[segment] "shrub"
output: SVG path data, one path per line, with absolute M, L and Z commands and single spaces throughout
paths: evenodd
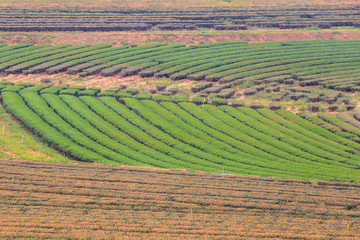
M 197 81 L 202 80 L 204 79 L 206 75 L 205 74 L 196 73 L 188 75 L 188 77 L 190 80 L 194 80 Z
M 312 107 L 311 106 L 313 112 L 319 112 L 320 110 L 320 106 L 317 104 L 313 104 Z
M 178 93 L 178 89 L 176 88 L 170 88 L 168 91 L 174 94 Z
M 101 91 L 101 88 L 94 87 L 90 87 L 85 90 L 93 90 L 99 92 Z
M 290 85 L 294 84 L 294 80 L 292 79 L 286 79 L 285 81 L 284 79 L 284 84 Z
M 189 98 L 185 96 L 174 96 L 173 100 L 175 100 L 173 101 L 177 103 L 180 102 L 188 102 L 189 100 Z
M 229 89 L 224 89 L 217 94 L 216 96 L 220 98 L 228 98 L 232 97 L 235 93 L 235 90 L 231 88 L 227 88 Z
M 156 95 L 152 97 L 152 99 L 158 102 L 171 101 L 172 101 L 170 96 L 158 95 Z
M 42 78 L 41 81 L 43 83 L 51 83 L 54 81 L 50 78 Z
M 118 92 L 120 93 L 116 93 L 115 96 L 117 98 L 125 98 L 130 97 L 133 95 L 127 92 Z
M 297 93 L 293 94 L 289 96 L 291 100 L 299 100 L 300 98 L 304 98 L 305 96 L 305 94 L 301 93 Z
M 265 86 L 263 85 L 258 85 L 260 86 L 255 86 L 256 91 L 260 92 L 261 90 L 262 92 L 265 88 Z
M 86 90 L 86 87 L 80 86 L 71 86 L 71 89 L 75 89 L 81 91 Z
M 206 83 L 202 83 L 198 84 L 195 86 L 191 88 L 191 91 L 194 93 L 201 91 L 207 88 L 212 87 L 213 84 L 211 83 L 204 82 Z
M 124 84 L 122 84 L 118 87 L 120 88 L 118 89 L 125 90 L 128 86 Z
M 150 70 L 141 70 L 143 71 L 139 72 L 139 75 L 142 77 L 150 77 L 154 76 L 154 72 Z
M 99 91 L 98 90 L 94 90 L 89 89 L 82 91 L 78 92 L 78 96 L 96 96 Z
M 165 90 L 167 86 L 166 85 L 162 85 L 158 84 L 160 85 L 156 85 L 156 89 L 159 91 L 164 91 Z
M 80 91 L 76 89 L 65 89 L 63 90 L 62 90 L 58 93 L 61 94 L 74 95 L 75 97 L 78 93 Z
M 336 105 L 332 105 L 328 107 L 328 110 L 332 112 L 337 110 L 338 108 L 338 106 Z
M 116 94 L 116 92 L 110 91 L 104 91 L 97 94 L 98 97 L 107 96 L 114 97 Z
M 139 90 L 134 88 L 128 88 L 126 91 L 126 92 L 131 94 L 132 95 L 138 94 L 139 92 Z
M 9 85 L 1 90 L 3 91 L 1 92 L 17 92 L 23 89 L 24 88 L 23 86 L 15 85 Z
M 206 81 L 215 82 L 219 80 L 220 78 L 220 77 L 212 75 L 207 75 L 205 78 Z
M 185 79 L 187 76 L 187 74 L 181 73 L 173 73 L 175 74 L 170 75 L 170 79 L 174 80 L 178 80 Z
M 194 97 L 191 101 L 196 104 L 199 105 L 204 104 L 208 102 L 208 99 L 203 97 Z
M 251 108 L 255 109 L 264 108 L 264 105 L 259 103 L 254 103 L 250 105 L 250 109 Z
M 151 88 L 153 89 L 149 89 L 149 91 L 151 94 L 155 94 L 157 91 L 158 90 Z
M 281 105 L 280 104 L 272 103 L 269 105 L 269 109 L 274 110 L 276 110 L 281 109 Z
M 161 93 L 166 96 L 170 96 L 175 95 L 171 92 L 168 91 L 166 92 Z
M 233 107 L 240 107 L 245 105 L 244 102 L 237 100 L 233 101 L 231 103 L 232 108 Z
M 1 85 L 15 85 L 15 83 L 6 81 L 1 81 L 3 82 L 0 82 Z
M 282 95 L 276 95 L 278 96 L 274 96 L 270 99 L 273 101 L 281 101 L 284 96 Z
M 356 106 L 354 105 L 348 105 L 347 107 L 346 105 L 346 110 L 350 111 L 351 110 L 355 109 Z
M 22 86 L 26 88 L 29 87 L 36 86 L 34 84 L 30 83 L 20 83 L 16 85 L 21 86 Z
M 212 99 L 212 104 L 216 106 L 225 105 L 229 104 L 228 103 L 228 100 L 227 99 L 219 98 L 216 98 Z
M 152 96 L 147 94 L 138 94 L 134 96 L 135 99 L 142 100 L 151 100 L 152 98 Z
M 224 86 L 220 85 L 221 86 L 215 86 L 207 88 L 204 90 L 203 91 L 203 92 L 208 93 L 217 93 L 224 89 Z
M 67 87 L 61 86 L 54 86 L 52 87 L 46 88 L 40 91 L 40 94 L 59 94 L 60 90 L 62 90 L 66 88 Z
M 253 95 L 257 93 L 256 89 L 255 89 L 249 88 L 251 89 L 247 89 L 244 91 L 244 95 Z

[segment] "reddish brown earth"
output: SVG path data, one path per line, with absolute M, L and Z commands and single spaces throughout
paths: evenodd
M 72 164 L 14 160 L 0 160 L 0 237 L 37 238 L 67 238 L 126 239 L 285 239 L 360 239 L 360 185 L 353 183 L 317 182 L 216 174 L 209 174 L 179 170 L 164 170 L 121 166 L 117 167 L 110 167 L 93 164 L 76 163 Z
M 151 31 L 139 32 L 54 32 L 14 33 L 0 32 L 0 41 L 9 44 L 15 44 L 25 42 L 39 44 L 62 44 L 66 43 L 71 44 L 112 44 L 116 46 L 136 44 L 167 43 L 172 43 L 177 42 L 187 44 L 197 44 L 203 42 L 205 43 L 223 41 L 243 41 L 258 42 L 281 41 L 308 40 L 336 39 L 345 40 L 360 40 L 360 31 L 355 29 L 351 30 L 339 29 L 334 30 L 299 31 L 279 30 L 270 31 L 260 30 L 253 31 L 249 30 L 236 32 L 232 31 L 179 31 L 155 32 Z

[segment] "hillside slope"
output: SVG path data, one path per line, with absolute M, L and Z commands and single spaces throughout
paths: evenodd
M 179 168 L 210 172 L 224 172 L 250 175 L 275 176 L 290 178 L 358 181 L 360 158 L 358 151 L 360 144 L 339 134 L 333 133 L 285 110 L 274 111 L 262 108 L 257 110 L 244 107 L 235 108 L 228 106 L 217 107 L 206 104 L 198 105 L 188 102 L 181 102 L 142 100 L 131 98 L 123 98 L 119 101 L 114 97 L 105 96 L 101 97 L 85 96 L 94 94 L 94 90 L 74 91 L 74 89 L 62 90 L 64 94 L 56 95 L 61 90 L 56 87 L 43 88 L 37 87 L 10 86 L 2 90 L 2 101 L 8 111 L 47 143 L 63 155 L 82 161 L 166 168 Z

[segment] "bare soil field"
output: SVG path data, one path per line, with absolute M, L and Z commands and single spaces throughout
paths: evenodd
M 70 8 L 87 7 L 116 8 L 135 9 L 190 9 L 194 8 L 233 7 L 259 7 L 282 6 L 316 6 L 320 5 L 329 6 L 340 6 L 357 5 L 360 3 L 355 0 L 330 0 L 326 1 L 322 0 L 280 0 L 276 1 L 266 0 L 232 0 L 228 1 L 224 0 L 199 0 L 195 1 L 187 0 L 182 1 L 168 0 L 158 0 L 154 1 L 150 0 L 141 0 L 137 1 L 125 0 L 104 0 L 100 2 L 87 0 L 64 0 L 62 1 L 54 0 L 3 0 L 0 3 L 0 7 L 36 8 L 43 7 L 68 7 Z
M 360 40 L 360 30 L 350 29 L 335 29 L 331 30 L 276 30 L 272 31 L 266 30 L 260 30 L 254 31 L 250 30 L 240 31 L 175 31 L 159 32 L 155 31 L 135 32 L 45 32 L 26 33 L 20 32 L 12 33 L 4 32 L 0 32 L 0 42 L 11 44 L 25 43 L 44 44 L 50 44 L 54 45 L 59 44 L 88 44 L 92 45 L 99 44 L 112 44 L 115 46 L 129 45 L 133 44 L 140 45 L 155 43 L 177 43 L 192 44 L 207 43 L 223 41 L 239 41 L 260 42 L 283 41 L 308 40 L 326 40 L 330 39 L 349 40 Z
M 249 177 L 223 174 L 209 174 L 179 170 L 162 170 L 147 168 L 115 167 L 78 163 L 73 164 L 36 162 L 19 160 L 0 160 L 0 237 L 73 238 L 133 239 L 265 239 L 360 239 L 360 185 L 352 183 L 326 182 L 313 182 L 293 180 L 283 180 L 272 178 Z

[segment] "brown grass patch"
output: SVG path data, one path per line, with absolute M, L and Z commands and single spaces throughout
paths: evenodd
M 328 239 L 335 235 L 339 239 L 360 239 L 358 216 L 360 212 L 358 193 L 360 184 L 327 182 L 314 182 L 295 180 L 286 180 L 225 174 L 212 174 L 122 166 L 116 167 L 103 167 L 98 164 L 75 163 L 71 164 L 36 162 L 16 160 L 0 160 L 1 167 L 0 184 L 0 203 L 2 207 L 0 222 L 0 237 L 40 238 L 151 239 L 287 239 Z
M 138 32 L 49 32 L 24 33 L 22 32 L 14 33 L 0 32 L 0 41 L 9 44 L 15 44 L 24 42 L 28 43 L 43 44 L 49 44 L 53 45 L 58 44 L 88 44 L 92 45 L 99 44 L 110 44 L 117 46 L 136 44 L 139 45 L 157 43 L 182 43 L 190 45 L 192 44 L 207 43 L 223 41 L 241 41 L 260 42 L 283 41 L 306 40 L 324 40 L 328 39 L 351 40 L 360 40 L 360 30 L 337 29 L 333 30 L 301 30 L 297 31 L 291 30 L 276 30 L 270 31 L 262 30 L 228 31 L 191 31 L 157 32 L 150 31 Z

